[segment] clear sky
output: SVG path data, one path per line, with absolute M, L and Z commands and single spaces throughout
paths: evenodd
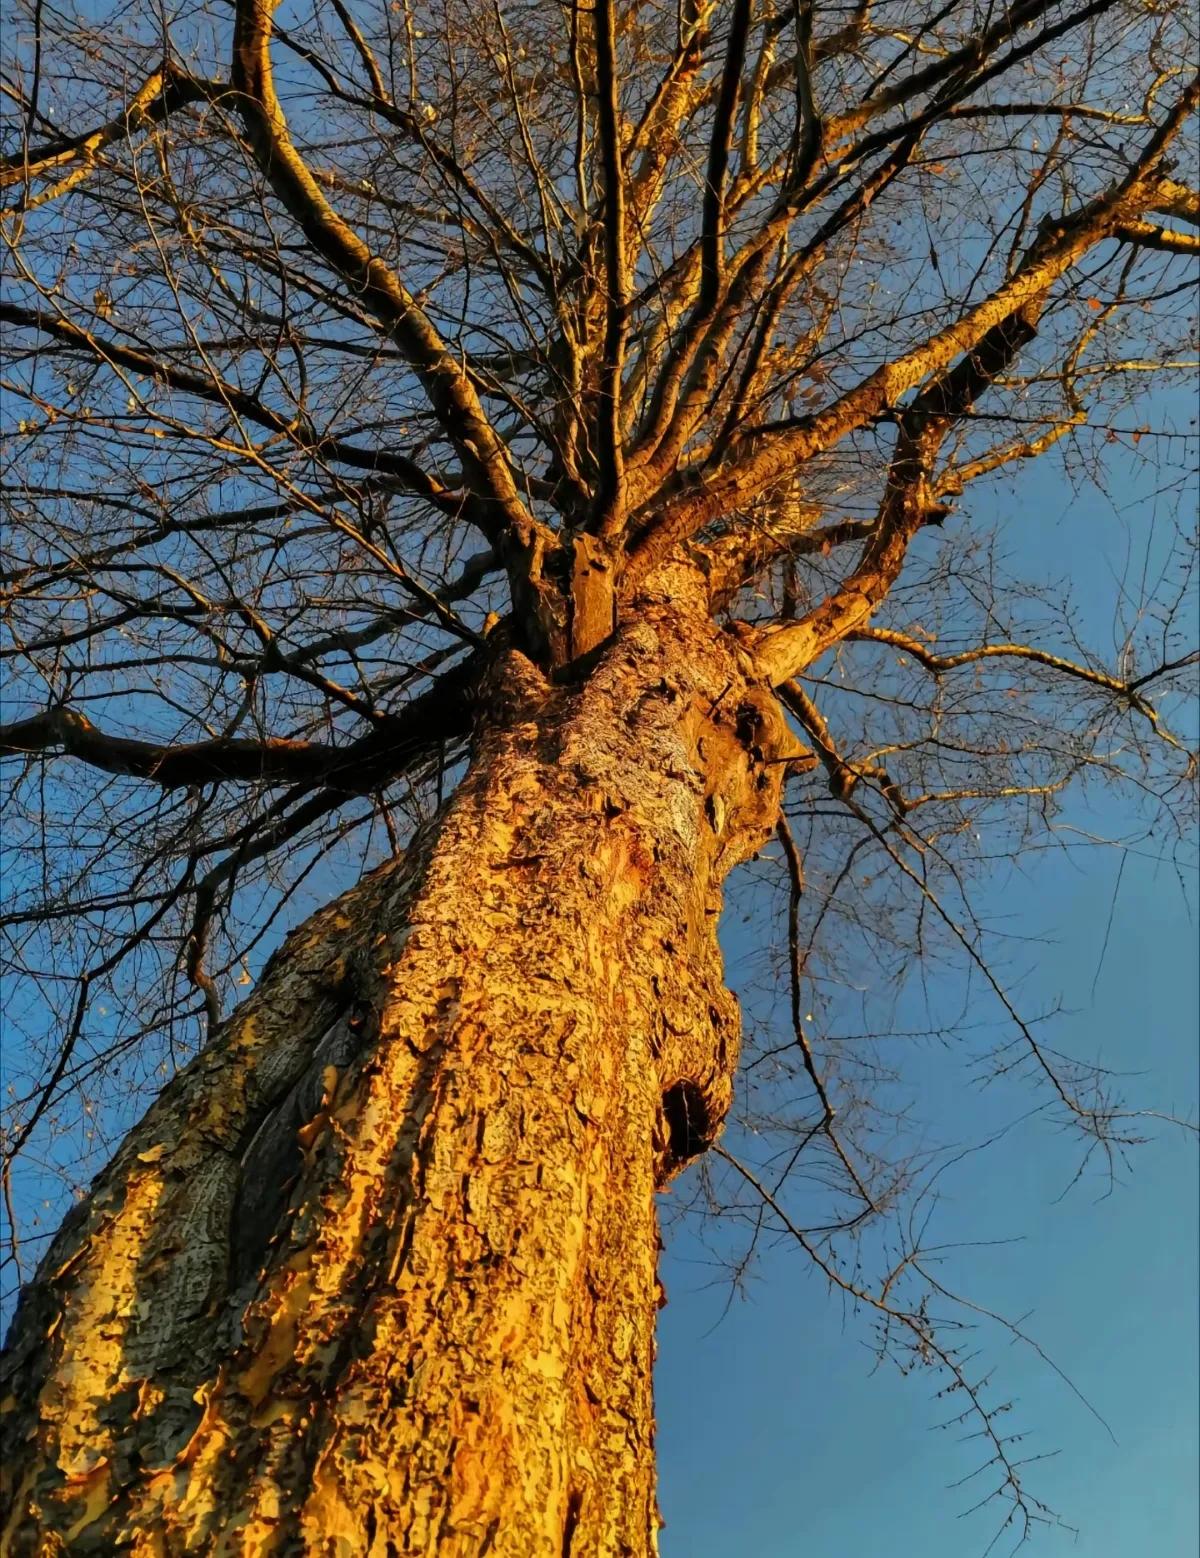
M 1077 1530 L 1043 1531 L 1028 1551 L 1056 1558 L 1191 1558 L 1200 1548 L 1198 1521 L 1197 1271 L 1197 1154 L 1194 1136 L 1164 1125 L 1133 1155 L 1112 1192 L 1097 1171 L 1061 1198 L 1079 1152 L 1043 1121 L 1032 1121 L 948 1177 L 931 1238 L 1023 1241 L 963 1251 L 947 1267 L 961 1291 L 1024 1325 L 1111 1427 L 1114 1440 L 1046 1363 L 997 1336 L 980 1336 L 999 1391 L 1015 1400 L 1007 1429 L 1030 1432 L 1018 1454 L 1059 1453 L 1029 1469 L 1029 1486 Z M 760 1262 L 748 1297 L 734 1299 L 707 1249 L 686 1236 L 668 1246 L 657 1385 L 664 1558 L 842 1558 L 976 1558 L 996 1533 L 998 1505 L 963 1520 L 984 1485 L 947 1486 L 979 1464 L 978 1448 L 934 1427 L 951 1412 L 931 1397 L 943 1380 L 874 1365 L 869 1326 L 830 1295 L 800 1252 L 781 1243 Z M 1157 856 L 1163 844 L 1151 836 L 1127 850 L 1092 848 L 1044 854 L 996 877 L 976 903 L 1031 938 L 1019 992 L 1026 1011 L 1064 1002 L 1048 1042 L 1126 1072 L 1125 1093 L 1141 1103 L 1196 1119 L 1199 1022 L 1195 896 Z M 1167 506 L 1151 499 L 1155 473 L 1127 474 L 1107 495 L 1070 496 L 1051 460 L 1023 473 L 1014 504 L 975 501 L 978 518 L 1002 520 L 1029 577 L 1069 575 L 1101 650 L 1109 645 L 1115 585 L 1138 563 L 1137 543 Z M 947 1052 L 929 1046 L 914 1058 L 920 1105 L 951 1142 L 979 1140 L 997 1120 L 996 1099 L 967 1088 Z M 1120 795 L 1069 804 L 1059 824 L 1085 833 L 1128 838 L 1130 818 Z M 753 924 L 729 934 L 730 974 L 736 986 L 739 953 L 756 939 Z M 1010 1116 L 1023 1112 L 1014 1089 Z
M 1168 1128 L 1138 1152 L 1111 1196 L 1096 1177 L 1057 1200 L 1073 1169 L 1067 1145 L 1035 1122 L 956 1170 L 938 1219 L 948 1238 L 1024 1238 L 1022 1243 L 966 1251 L 953 1265 L 965 1291 L 1016 1319 L 1031 1311 L 1027 1328 L 1108 1422 L 1117 1444 L 1040 1359 L 991 1339 L 999 1380 L 1018 1403 L 1008 1426 L 1032 1431 L 1024 1453 L 1061 1452 L 1030 1470 L 1030 1485 L 1081 1533 L 1043 1533 L 1032 1551 L 1102 1558 L 1189 1558 L 1197 1552 L 1197 1172 L 1195 1142 Z M 736 1300 L 721 1321 L 728 1293 L 707 1252 L 692 1240 L 668 1248 L 657 1386 L 664 1558 L 790 1558 L 808 1554 L 958 1558 L 982 1552 L 996 1525 L 990 1511 L 961 1521 L 971 1490 L 945 1486 L 971 1468 L 974 1450 L 932 1430 L 940 1415 L 932 1375 L 902 1377 L 889 1365 L 874 1373 L 867 1328 L 827 1292 L 800 1254 L 782 1244 L 762 1262 L 748 1300 Z M 1062 993 L 1077 1010 L 1060 1021 L 1056 1042 L 1084 1053 L 1096 1049 L 1114 1066 L 1145 1072 L 1139 1090 L 1172 1110 L 1194 1110 L 1197 1042 L 1196 927 L 1186 916 L 1177 886 L 1143 857 L 1127 857 L 1103 971 L 1092 1001 L 1090 989 L 1111 903 L 1118 860 L 1107 853 L 1077 874 L 1048 859 L 1021 891 L 1010 883 L 1006 905 L 1049 933 L 1035 985 L 1047 995 Z M 959 1089 L 955 1137 L 971 1139 L 971 1094 Z

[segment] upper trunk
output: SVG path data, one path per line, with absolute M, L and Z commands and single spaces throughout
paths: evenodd
M 658 579 L 581 685 L 553 687 L 517 653 L 497 660 L 469 772 L 450 803 L 410 848 L 288 938 L 251 997 L 154 1106 L 58 1236 L 19 1312 L 6 1369 L 4 1408 L 10 1420 L 7 1551 L 428 1554 L 641 1555 L 655 1550 L 651 1383 L 658 1243 L 653 1191 L 712 1140 L 728 1107 L 739 1042 L 736 1006 L 723 986 L 716 934 L 722 877 L 766 839 L 775 819 L 787 735 L 772 700 L 748 684 L 738 648 L 710 623 L 698 577 L 682 567 Z

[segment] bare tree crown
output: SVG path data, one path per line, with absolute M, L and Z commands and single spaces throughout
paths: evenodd
M 658 569 L 683 557 L 703 574 L 711 615 L 737 639 L 749 676 L 781 698 L 798 736 L 780 845 L 789 883 L 794 1032 L 754 1060 L 805 1098 L 805 1125 L 836 1165 L 841 1230 L 895 1202 L 902 1182 L 856 1104 L 833 1131 L 840 1062 L 805 1035 L 797 990 L 821 948 L 857 935 L 890 973 L 939 935 L 980 971 L 1015 1035 L 996 1068 L 1028 1068 L 1090 1141 L 1110 1151 L 1134 1132 L 1097 1074 L 1046 1051 L 990 971 L 958 892 L 958 844 L 989 820 L 1011 850 L 1046 824 L 1060 790 L 1077 777 L 1125 778 L 1178 826 L 1195 770 L 1177 714 L 1197 654 L 1183 636 L 1194 551 L 1183 529 L 1130 609 L 1115 657 L 1080 643 L 1060 589 L 1011 585 L 972 504 L 1036 456 L 1103 484 L 1113 459 L 1160 462 L 1165 490 L 1184 483 L 1189 446 L 1145 409 L 1195 372 L 1192 285 L 1200 245 L 1189 8 L 1108 0 L 813 5 L 809 0 L 554 5 L 524 0 L 304 4 L 234 3 L 114 11 L 20 5 L 4 81 L 6 551 L 2 576 L 8 720 L 0 729 L 16 863 L 4 926 L 11 969 L 35 992 L 11 1008 L 30 1045 L 12 1091 L 7 1151 L 63 1154 L 113 1106 L 114 1081 L 152 1088 L 190 1051 L 324 866 L 391 852 L 455 782 L 496 646 L 516 649 L 563 683 L 583 677 Z M 779 1186 L 730 1158 L 731 1170 L 788 1223 Z M 918 1310 L 880 1314 L 927 1348 Z M 797 1232 L 845 1285 L 827 1244 Z

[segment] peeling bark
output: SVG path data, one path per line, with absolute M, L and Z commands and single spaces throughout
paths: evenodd
M 748 658 L 713 624 L 700 575 L 679 565 L 656 576 L 582 684 L 553 684 L 515 651 L 495 664 L 469 773 L 443 813 L 397 857 L 289 937 L 251 997 L 155 1105 L 60 1233 L 20 1309 L 3 1374 L 7 1428 L 6 1553 L 161 1554 L 645 1555 L 656 1551 L 651 1380 L 657 1288 L 654 1191 L 715 1138 L 729 1106 L 740 1038 L 736 1005 L 723 985 L 716 933 L 722 878 L 770 836 L 789 736 L 771 695 L 747 681 Z

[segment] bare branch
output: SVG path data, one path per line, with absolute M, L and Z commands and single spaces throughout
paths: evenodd
M 221 92 L 219 83 L 197 81 L 168 60 L 160 69 L 150 74 L 121 113 L 90 131 L 71 137 L 64 137 L 0 160 L 0 190 L 65 175 L 35 195 L 26 192 L 12 209 L 26 212 L 67 193 L 91 173 L 100 153 L 119 142 L 128 140 L 144 128 L 164 121 L 172 112 Z
M 939 676 L 964 666 L 995 658 L 1014 658 L 1043 665 L 1065 676 L 1085 682 L 1114 694 L 1124 703 L 1148 721 L 1163 740 L 1180 750 L 1186 750 L 1162 723 L 1159 714 L 1137 689 L 1162 675 L 1197 663 L 1200 659 L 1199 651 L 1157 668 L 1130 682 L 1073 662 L 1063 657 L 1035 647 L 1010 643 L 989 644 L 948 655 L 937 655 L 917 639 L 891 629 L 871 627 L 851 630 L 845 636 L 848 641 L 870 641 L 886 644 L 901 651 L 930 672 Z
M 621 397 L 628 301 L 625 179 L 617 71 L 613 0 L 596 0 L 594 23 L 596 54 L 597 115 L 604 182 L 605 327 L 600 374 L 595 528 L 606 539 L 619 533 L 624 521 L 624 460 L 621 436 Z
M 431 689 L 342 749 L 315 742 L 270 738 L 259 740 L 216 739 L 185 744 L 164 744 L 101 733 L 77 710 L 61 706 L 0 727 L 0 758 L 28 758 L 60 753 L 107 772 L 145 779 L 167 789 L 230 782 L 266 784 L 317 784 L 342 794 L 371 793 L 435 747 L 469 732 L 479 668 L 469 661 L 444 677 Z
M 483 501 L 479 523 L 490 541 L 511 561 L 522 604 L 530 581 L 528 559 L 545 547 L 548 538 L 521 501 L 509 460 L 469 380 L 454 359 L 429 318 L 391 268 L 377 256 L 332 208 L 289 136 L 286 121 L 274 87 L 270 58 L 271 20 L 266 0 L 239 0 L 236 15 L 232 77 L 250 144 L 265 176 L 317 252 L 360 290 L 417 372 L 439 421 L 462 459 L 467 486 Z

